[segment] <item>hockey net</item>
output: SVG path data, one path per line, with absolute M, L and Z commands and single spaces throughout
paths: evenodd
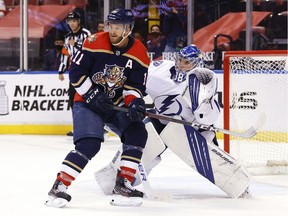
M 288 111 L 288 74 L 287 51 L 274 51 L 226 52 L 224 59 L 224 128 L 230 130 L 239 131 L 243 131 L 252 126 L 257 120 L 262 112 L 266 117 L 266 122 L 256 136 L 251 139 L 241 139 L 236 137 L 224 135 L 224 150 L 229 153 L 246 167 L 252 175 L 271 174 L 287 174 L 288 172 Z

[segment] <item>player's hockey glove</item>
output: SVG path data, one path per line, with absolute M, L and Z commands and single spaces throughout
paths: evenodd
M 136 98 L 132 100 L 128 106 L 129 110 L 128 116 L 129 115 L 131 121 L 137 121 L 141 122 L 145 117 L 146 108 L 145 103 L 145 101 L 141 98 Z
M 113 105 L 113 103 L 109 97 L 104 93 L 100 91 L 97 87 L 93 87 L 88 90 L 88 92 L 83 95 L 82 96 L 90 108 L 92 110 L 99 114 L 104 115 L 111 113 L 112 110 L 111 105 Z

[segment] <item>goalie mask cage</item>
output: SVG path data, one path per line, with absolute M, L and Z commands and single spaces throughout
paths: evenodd
M 224 128 L 230 130 L 241 132 L 252 126 L 257 120 L 261 113 L 266 114 L 266 122 L 258 132 L 256 136 L 250 139 L 242 139 L 234 136 L 224 135 L 224 150 L 229 153 L 247 168 L 252 175 L 271 174 L 287 174 L 288 150 L 288 77 L 287 49 L 278 51 L 272 50 L 267 51 L 246 51 L 226 52 L 224 58 L 224 105 L 223 109 L 224 121 Z

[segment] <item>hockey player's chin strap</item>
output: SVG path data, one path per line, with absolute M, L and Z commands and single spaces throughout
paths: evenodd
M 117 46 L 123 42 L 125 38 L 126 38 L 130 35 L 132 31 L 130 31 L 125 37 L 124 35 L 126 31 L 125 29 L 122 34 L 122 38 L 120 42 L 114 44 L 113 42 L 112 44 L 113 46 Z

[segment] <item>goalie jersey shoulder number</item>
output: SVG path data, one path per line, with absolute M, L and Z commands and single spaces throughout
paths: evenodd
M 174 61 L 162 60 L 164 61 L 155 61 L 151 63 L 149 67 L 148 74 L 146 89 L 146 93 L 149 94 L 153 101 L 157 113 L 172 117 L 177 115 L 182 117 L 188 121 L 194 121 L 194 116 L 191 111 L 191 107 L 183 97 L 183 93 L 186 88 L 186 82 L 176 84 L 171 78 L 171 74 L 170 69 L 175 65 Z M 165 121 L 161 123 L 166 123 Z

